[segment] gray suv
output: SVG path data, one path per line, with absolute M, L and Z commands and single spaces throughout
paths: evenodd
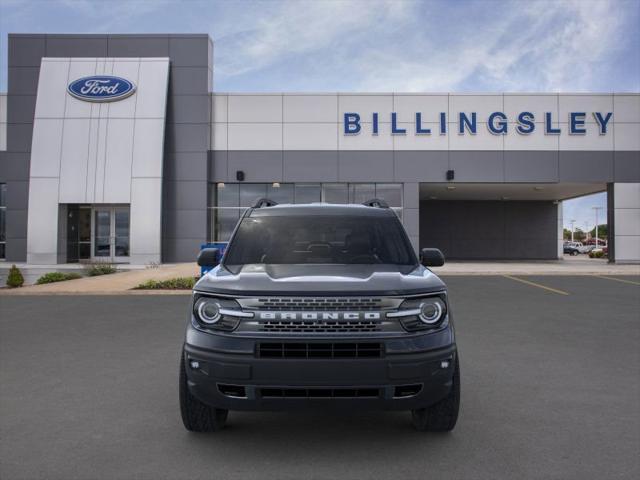
M 398 410 L 411 411 L 414 428 L 425 431 L 452 431 L 457 421 L 460 397 L 460 371 L 451 311 L 445 284 L 428 268 L 444 264 L 442 253 L 436 249 L 423 249 L 419 261 L 397 216 L 382 200 L 374 199 L 362 205 L 280 205 L 263 198 L 243 214 L 221 259 L 217 249 L 203 249 L 197 261 L 202 266 L 213 267 L 194 287 L 181 360 L 179 380 L 180 405 L 184 426 L 191 431 L 217 431 L 224 427 L 229 410 L 286 410 L 311 407 Z

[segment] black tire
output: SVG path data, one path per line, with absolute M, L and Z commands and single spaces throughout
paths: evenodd
M 415 429 L 419 431 L 438 432 L 447 432 L 453 430 L 456 424 L 459 412 L 460 396 L 460 373 L 458 360 L 456 359 L 453 378 L 453 384 L 450 392 L 444 399 L 429 407 L 421 409 L 412 410 L 412 422 Z
M 186 429 L 193 432 L 212 432 L 221 430 L 225 426 L 228 414 L 228 410 L 215 408 L 200 401 L 191 394 L 188 388 L 185 367 L 185 356 L 183 352 L 181 356 L 179 380 L 179 387 L 180 407 L 183 424 Z
M 579 251 L 575 250 L 573 251 L 572 251 L 571 255 L 576 256 L 579 254 Z

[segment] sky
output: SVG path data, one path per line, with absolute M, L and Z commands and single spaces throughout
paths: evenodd
M 214 91 L 241 92 L 324 91 L 471 92 L 640 92 L 640 0 L 505 0 L 459 1 L 375 0 L 259 1 L 149 0 L 0 0 L 0 91 L 7 91 L 7 33 L 208 33 L 214 41 Z M 607 206 L 605 193 L 565 202 L 565 223 L 574 218 L 582 228 L 585 221 L 595 222 L 592 206 Z

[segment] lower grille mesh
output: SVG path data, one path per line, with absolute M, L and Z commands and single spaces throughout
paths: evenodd
M 310 359 L 323 358 L 327 359 L 344 358 L 380 358 L 383 354 L 383 345 L 379 343 L 296 343 L 285 342 L 281 343 L 258 343 L 257 356 L 264 358 L 281 358 Z
M 352 333 L 373 332 L 381 331 L 381 325 L 380 321 L 364 320 L 336 321 L 319 320 L 303 321 L 274 320 L 272 321 L 260 321 L 260 330 L 265 331 L 285 333 L 334 333 L 336 332 L 343 333 L 354 332 Z
M 266 398 L 376 398 L 380 396 L 380 390 L 375 388 L 335 388 L 331 389 L 311 388 L 261 388 L 260 393 L 261 397 Z

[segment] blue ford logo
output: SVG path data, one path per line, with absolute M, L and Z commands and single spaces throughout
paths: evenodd
M 104 102 L 120 100 L 129 96 L 134 93 L 136 87 L 132 82 L 120 77 L 102 75 L 104 76 L 96 76 L 84 77 L 76 80 L 68 85 L 68 93 L 81 100 L 96 102 Z

